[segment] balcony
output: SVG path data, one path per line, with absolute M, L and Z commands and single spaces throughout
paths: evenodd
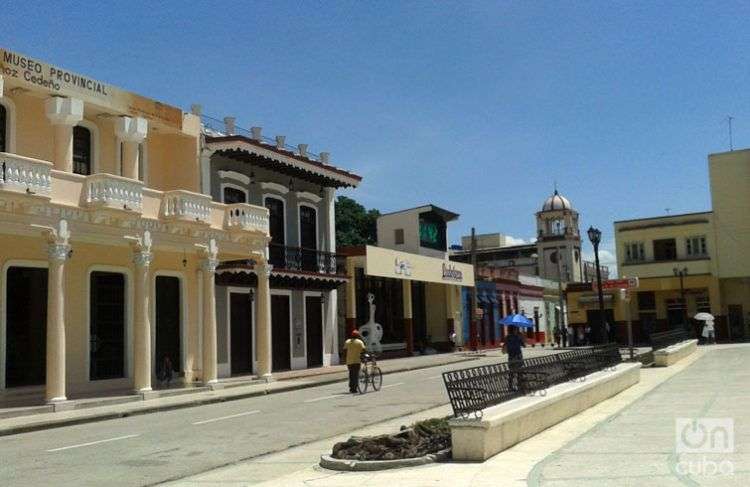
M 41 197 L 51 207 L 77 208 L 93 212 L 97 223 L 121 225 L 124 218 L 131 224 L 133 219 L 141 218 L 172 223 L 180 223 L 188 227 L 196 224 L 217 231 L 231 231 L 233 241 L 256 237 L 245 232 L 259 233 L 267 236 L 269 232 L 268 210 L 263 207 L 246 204 L 227 205 L 212 201 L 209 196 L 184 190 L 162 191 L 148 188 L 140 181 L 105 173 L 99 173 L 87 176 L 54 169 L 52 163 L 15 154 L 0 152 L 0 196 L 18 199 L 35 198 L 37 203 Z M 68 213 L 67 219 L 84 218 L 85 212 Z M 46 214 L 44 208 L 36 208 L 37 214 Z M 171 231 L 179 231 L 177 224 Z
M 292 247 L 271 243 L 269 246 L 269 262 L 273 265 L 275 270 L 282 271 L 288 271 L 341 276 L 346 276 L 345 263 L 345 257 L 340 255 L 328 252 L 298 247 Z
M 83 198 L 85 206 L 93 208 L 104 208 L 111 209 L 128 210 L 140 213 L 143 208 L 143 189 L 144 185 L 142 182 L 118 176 L 107 174 L 96 174 L 85 177 Z
M 42 196 L 49 197 L 51 192 L 51 170 L 53 165 L 48 162 L 8 153 L 0 152 L 0 189 L 15 192 L 27 194 L 34 194 Z
M 161 215 L 162 219 L 173 221 L 192 222 L 208 224 L 211 218 L 212 201 L 210 197 L 206 195 L 180 190 L 165 192 L 162 200 Z
M 258 230 L 265 234 L 268 234 L 269 228 L 269 211 L 265 208 L 251 205 L 244 203 L 227 205 L 225 211 L 225 228 L 228 230 L 236 230 L 249 231 Z

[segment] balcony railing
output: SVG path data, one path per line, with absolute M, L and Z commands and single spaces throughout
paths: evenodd
M 51 172 L 52 164 L 48 162 L 7 153 L 0 153 L 0 189 L 29 194 L 36 194 L 49 197 L 51 189 Z
M 15 193 L 18 198 L 31 198 L 44 197 L 53 205 L 76 206 L 96 212 L 103 210 L 119 210 L 119 214 L 128 218 L 138 217 L 188 225 L 197 223 L 221 231 L 230 231 L 236 236 L 243 232 L 269 234 L 268 209 L 248 204 L 236 204 L 228 205 L 212 201 L 210 196 L 183 190 L 161 191 L 145 187 L 144 182 L 106 173 L 99 173 L 87 176 L 56 170 L 51 162 L 31 158 L 11 153 L 0 152 L 0 191 L 6 195 Z
M 235 204 L 227 205 L 225 212 L 225 227 L 229 230 L 242 230 L 247 231 L 258 230 L 268 234 L 269 222 L 268 210 L 262 207 L 255 206 L 244 203 Z
M 86 206 L 93 207 L 100 207 L 116 209 L 132 210 L 138 212 L 142 212 L 143 192 L 143 183 L 139 181 L 103 173 L 85 177 L 84 198 Z
M 210 222 L 211 207 L 212 201 L 209 196 L 182 190 L 164 192 L 161 210 L 161 216 L 168 220 L 175 220 L 191 222 L 208 223 Z
M 292 247 L 276 244 L 269 244 L 269 262 L 278 270 L 283 270 L 298 271 L 342 276 L 346 275 L 345 264 L 345 257 L 333 253 L 312 249 L 297 247 Z

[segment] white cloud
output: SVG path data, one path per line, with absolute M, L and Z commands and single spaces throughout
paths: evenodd
M 532 243 L 531 241 L 527 241 L 522 238 L 518 238 L 511 236 L 507 235 L 509 236 L 505 236 L 505 245 L 503 246 L 509 246 L 522 245 L 528 243 Z

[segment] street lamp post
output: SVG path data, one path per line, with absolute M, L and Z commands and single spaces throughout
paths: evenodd
M 673 268 L 674 276 L 679 277 L 681 298 L 683 310 L 683 327 L 687 332 L 688 328 L 687 302 L 686 300 L 684 284 L 684 278 L 688 275 L 688 271 L 687 266 L 681 269 L 677 268 Z
M 588 230 L 588 237 L 594 248 L 596 273 L 600 316 L 599 330 L 598 335 L 600 343 L 605 343 L 609 340 L 606 334 L 604 304 L 599 257 L 598 249 L 601 239 L 601 231 L 598 229 L 591 226 Z

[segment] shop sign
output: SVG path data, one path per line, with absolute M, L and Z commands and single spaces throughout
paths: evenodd
M 449 264 L 443 263 L 442 266 L 442 278 L 445 280 L 461 282 L 463 279 L 463 275 L 462 271 L 458 270 L 453 264 Z
M 602 290 L 625 289 L 639 288 L 639 280 L 636 276 L 631 278 L 627 278 L 608 280 L 602 282 Z M 595 281 L 593 285 L 594 290 L 598 287 Z
M 410 276 L 412 275 L 412 268 L 410 262 L 396 257 L 395 260 L 395 270 L 394 270 L 397 275 Z
M 107 84 L 67 70 L 41 62 L 27 56 L 0 48 L 0 75 L 33 89 L 46 91 L 52 95 L 76 97 L 91 103 L 135 116 L 140 116 L 178 129 L 182 129 L 182 110 L 120 89 Z

